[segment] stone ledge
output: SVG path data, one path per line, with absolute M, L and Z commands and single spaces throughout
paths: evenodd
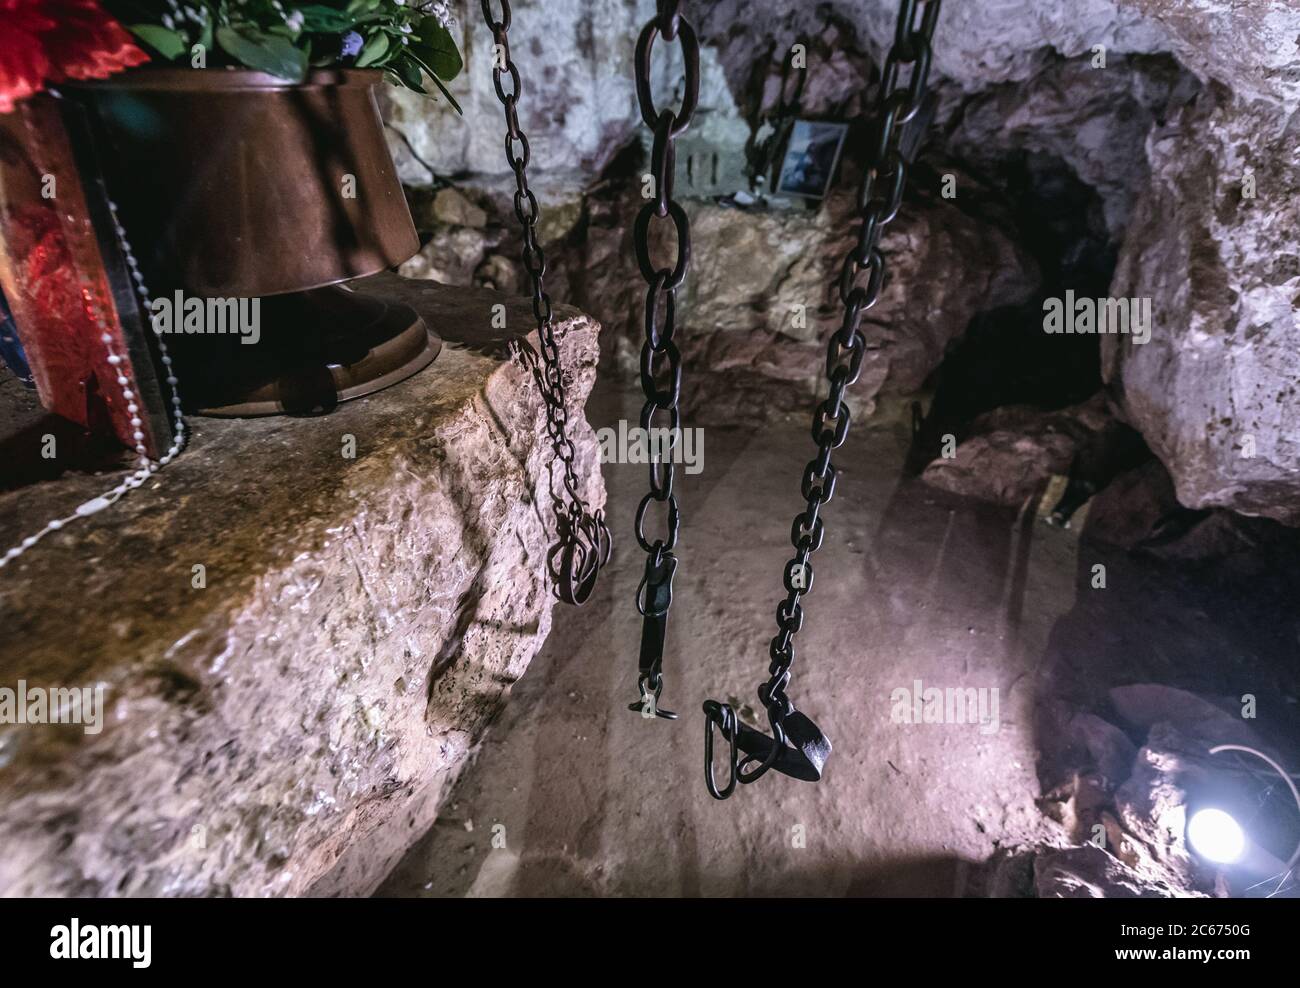
M 551 513 L 543 479 L 550 460 L 540 398 L 529 376 L 489 333 L 491 308 L 503 295 L 381 276 L 357 284 L 413 304 L 445 342 L 436 363 L 410 380 L 320 418 L 237 420 L 191 419 L 194 440 L 184 456 L 123 502 L 47 538 L 0 575 L 0 686 L 107 686 L 103 732 L 88 736 L 77 726 L 0 725 L 0 895 L 278 895 L 368 892 L 436 816 L 437 806 L 478 737 L 549 632 L 552 603 L 544 565 Z M 593 506 L 605 502 L 594 438 L 581 410 L 596 376 L 598 324 L 572 309 L 556 309 L 580 476 Z M 71 475 L 0 495 L 0 542 L 6 544 L 115 483 L 105 476 Z M 506 322 L 517 332 L 533 324 L 527 301 L 510 300 Z M 190 585 L 195 564 L 206 566 L 206 589 Z M 342 457 L 344 435 L 356 436 L 356 459 Z

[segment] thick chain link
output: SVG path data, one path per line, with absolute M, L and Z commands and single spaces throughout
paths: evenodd
M 656 14 L 645 26 L 636 43 L 634 69 L 636 94 L 642 118 L 653 135 L 651 158 L 652 198 L 640 209 L 632 233 L 638 267 L 647 284 L 644 311 L 645 340 L 641 351 L 640 380 L 645 399 L 639 423 L 646 436 L 667 436 L 666 442 L 654 444 L 649 471 L 649 492 L 642 498 L 635 515 L 635 538 L 647 555 L 645 575 L 637 593 L 637 606 L 644 619 L 639 668 L 640 700 L 629 707 L 647 716 L 676 717 L 654 706 L 663 686 L 661 673 L 664 637 L 677 562 L 674 552 L 678 539 L 681 515 L 674 488 L 674 450 L 680 439 L 681 352 L 674 339 L 677 318 L 676 291 L 683 285 L 689 267 L 691 246 L 689 220 L 682 206 L 674 200 L 675 140 L 689 127 L 698 103 L 700 69 L 698 37 L 691 23 L 681 13 L 681 0 L 659 0 Z M 657 39 L 681 44 L 684 66 L 683 102 L 677 111 L 655 108 L 651 80 L 651 57 Z M 672 222 L 677 250 L 673 266 L 657 266 L 651 255 L 651 223 L 656 220 Z M 662 512 L 661 535 L 647 536 L 646 519 L 652 509 Z
M 818 454 L 805 465 L 800 488 L 807 505 L 795 518 L 790 533 L 795 554 L 784 567 L 783 584 L 788 595 L 776 605 L 777 632 L 769 644 L 769 678 L 757 689 L 773 732 L 771 742 L 736 766 L 734 734 L 746 738 L 730 708 L 711 700 L 706 705 L 706 781 L 713 796 L 726 799 L 737 783 L 754 782 L 788 755 L 786 724 L 795 710 L 787 692 L 795 655 L 795 638 L 805 622 L 800 598 L 813 588 L 812 556 L 823 543 L 825 532 L 821 509 L 833 496 L 837 476 L 831 453 L 845 443 L 851 421 L 845 393 L 859 378 L 865 353 L 865 338 L 860 329 L 862 315 L 878 301 L 886 271 L 886 260 L 879 247 L 882 235 L 899 211 L 907 179 L 909 150 L 904 142 L 907 125 L 916 118 L 924 103 L 932 53 L 931 44 L 942 0 L 901 0 L 895 38 L 886 60 L 875 107 L 875 137 L 858 198 L 860 225 L 854 245 L 843 262 L 838 290 L 844 307 L 843 323 L 828 342 L 826 366 L 829 394 L 815 409 L 811 430 Z M 711 757 L 713 729 L 716 724 L 733 743 L 732 777 L 722 789 L 715 784 Z M 829 754 L 829 742 L 800 714 L 799 734 L 820 741 L 819 759 Z M 906 67 L 911 67 L 905 83 L 901 75 Z M 814 778 L 821 774 L 819 761 Z
M 520 74 L 510 55 L 508 32 L 513 18 L 509 0 L 500 0 L 501 18 L 493 16 L 491 0 L 481 0 L 482 13 L 493 35 L 493 86 L 506 114 L 505 153 L 516 180 L 513 208 L 523 230 L 522 264 L 530 277 L 533 313 L 537 321 L 540 356 L 524 341 L 512 341 L 513 352 L 529 367 L 545 403 L 547 430 L 555 458 L 562 465 L 564 493 L 556 496 L 552 485 L 558 540 L 547 556 L 556 597 L 567 603 L 581 604 L 589 597 L 601 566 L 608 562 L 613 544 L 602 511 L 592 511 L 581 495 L 574 463 L 576 449 L 568 433 L 568 407 L 558 345 L 555 337 L 551 299 L 544 289 L 546 258 L 537 237 L 540 206 L 528 183 L 526 170 L 530 160 L 530 145 L 518 119 L 518 105 L 523 86 Z M 507 92 L 504 80 L 511 82 Z

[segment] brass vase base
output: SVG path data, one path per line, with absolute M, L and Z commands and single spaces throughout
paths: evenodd
M 442 344 L 412 307 L 335 286 L 261 299 L 257 342 L 244 342 L 253 336 L 244 326 L 242 335 L 170 335 L 166 341 L 174 359 L 187 409 L 196 414 L 217 417 L 250 417 L 280 414 L 307 415 L 327 413 L 343 401 L 371 394 L 405 380 L 433 362 Z

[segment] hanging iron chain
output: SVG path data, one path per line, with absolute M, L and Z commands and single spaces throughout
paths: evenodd
M 493 35 L 494 47 L 492 65 L 493 87 L 504 108 L 506 124 L 505 153 L 517 183 L 512 205 L 522 229 L 523 243 L 521 261 L 530 278 L 533 312 L 537 322 L 540 357 L 525 341 L 512 341 L 512 349 L 531 371 L 545 404 L 546 426 L 554 457 L 562 465 L 564 494 L 557 496 L 551 483 L 557 529 L 557 543 L 547 554 L 555 595 L 566 603 L 581 604 L 589 597 L 601 566 L 608 561 L 611 551 L 611 536 L 601 511 L 592 511 L 581 495 L 574 463 L 576 449 L 568 433 L 568 406 L 559 349 L 554 333 L 552 303 L 543 282 L 548 262 L 538 240 L 539 202 L 527 183 L 527 167 L 530 161 L 530 145 L 518 119 L 518 105 L 522 90 L 521 74 L 510 56 L 508 33 L 513 18 L 509 0 L 500 0 L 501 18 L 493 16 L 491 0 L 481 0 L 482 13 Z M 508 92 L 503 81 L 508 78 L 511 86 Z
M 680 526 L 680 511 L 674 488 L 673 454 L 680 437 L 681 352 L 674 339 L 677 317 L 676 292 L 684 282 L 690 263 L 690 228 L 685 210 L 673 198 L 675 167 L 675 140 L 689 127 L 698 103 L 700 70 L 698 37 L 692 25 L 681 13 L 681 0 L 659 0 L 656 15 L 645 25 L 636 44 L 634 70 L 636 94 L 642 118 L 653 135 L 651 158 L 652 197 L 640 210 L 634 224 L 633 237 L 638 267 L 647 284 L 644 311 L 645 338 L 640 357 L 640 380 L 645 399 L 639 423 L 646 437 L 667 436 L 665 443 L 652 443 L 648 493 L 642 499 L 636 511 L 634 532 L 638 543 L 647 554 L 645 574 L 637 593 L 637 607 L 644 618 L 639 663 L 639 700 L 628 707 L 649 716 L 673 719 L 676 715 L 656 707 L 663 685 L 661 674 L 664 640 L 677 560 L 674 554 Z M 655 108 L 651 85 L 651 57 L 656 39 L 680 43 L 684 62 L 684 87 L 679 110 Z M 657 267 L 651 256 L 651 223 L 656 220 L 672 222 L 677 250 L 672 267 Z M 647 536 L 645 527 L 651 510 L 660 511 L 662 535 Z
M 804 468 L 800 489 L 806 505 L 793 521 L 790 540 L 796 552 L 784 569 L 783 583 L 787 596 L 776 605 L 777 633 L 769 643 L 769 678 L 757 689 L 773 733 L 770 739 L 739 723 L 729 705 L 706 701 L 706 784 L 714 797 L 725 800 L 739 783 L 754 782 L 773 767 L 797 777 L 817 779 L 831 744 L 809 719 L 796 712 L 787 692 L 795 655 L 795 638 L 805 622 L 801 598 L 813 588 L 812 556 L 823 543 L 825 532 L 822 508 L 833 496 L 837 476 L 831 453 L 845 443 L 851 420 L 845 392 L 860 378 L 866 340 L 860 329 L 863 314 L 878 301 L 886 271 L 886 261 L 878 243 L 900 209 L 907 178 L 909 159 L 918 142 L 904 136 L 925 102 L 934 33 L 942 0 L 901 0 L 895 37 L 885 63 L 875 105 L 876 124 L 871 152 L 858 197 L 859 226 L 855 243 L 843 262 L 838 287 L 844 309 L 843 322 L 828 342 L 826 366 L 829 394 L 814 411 L 811 431 L 818 453 Z M 731 776 L 725 787 L 717 787 L 711 758 L 715 725 L 732 744 Z M 737 738 L 746 758 L 736 763 Z M 904 82 L 904 68 L 911 68 Z

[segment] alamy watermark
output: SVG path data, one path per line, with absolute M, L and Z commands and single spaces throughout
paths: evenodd
M 999 729 L 999 687 L 950 687 L 942 689 L 934 686 L 924 687 L 922 680 L 916 679 L 911 687 L 897 687 L 890 693 L 891 721 L 900 724 L 923 724 L 978 725 L 981 734 L 990 735 L 996 733 Z
M 1073 290 L 1067 290 L 1064 299 L 1055 297 L 1045 299 L 1043 303 L 1043 328 L 1047 334 L 1115 334 L 1130 335 L 1134 344 L 1144 344 L 1150 341 L 1152 325 L 1152 301 L 1150 297 L 1130 298 L 1076 298 Z
M 156 334 L 208 335 L 241 335 L 241 344 L 256 344 L 260 339 L 260 298 L 203 298 L 185 295 L 178 289 L 172 298 L 156 297 L 151 302 L 151 323 Z
M 133 968 L 144 969 L 151 966 L 151 939 L 152 929 L 150 925 L 126 925 L 90 924 L 82 925 L 77 917 L 73 917 L 67 925 L 57 925 L 51 928 L 50 957 L 54 959 L 130 959 Z
M 80 724 L 87 735 L 97 734 L 102 730 L 105 686 L 101 684 L 94 687 L 29 687 L 26 681 L 19 679 L 16 688 L 0 687 L 0 724 Z
M 638 426 L 629 426 L 628 420 L 620 420 L 617 430 L 611 427 L 601 428 L 596 434 L 602 464 L 617 463 L 646 464 L 671 462 L 675 465 L 684 465 L 686 474 L 699 474 L 703 469 L 704 442 L 702 429 L 696 428 L 679 429 L 661 428 L 644 429 Z

